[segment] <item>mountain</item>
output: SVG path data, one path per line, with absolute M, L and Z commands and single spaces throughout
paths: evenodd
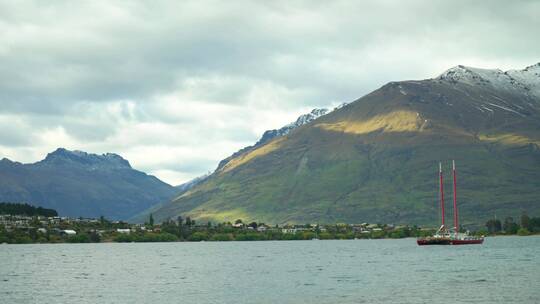
M 225 159 L 220 162 L 216 171 L 220 169 L 222 165 L 226 164 L 230 160 L 241 154 L 252 150 L 260 146 L 274 138 L 281 136 L 287 135 L 289 132 L 298 127 L 308 123 L 317 118 L 330 112 L 331 111 L 325 108 L 320 109 L 316 108 L 309 113 L 299 116 L 296 121 L 288 124 L 279 129 L 268 130 L 264 132 L 262 136 L 254 145 L 245 147 L 236 152 L 232 155 Z M 195 186 L 206 180 L 210 176 L 210 172 L 209 174 L 202 175 L 180 185 L 176 186 L 180 193 L 189 190 Z
M 101 155 L 91 154 L 79 151 L 71 151 L 60 148 L 48 154 L 44 160 L 31 164 L 18 163 L 5 158 L 0 161 L 0 201 L 19 202 L 25 202 L 57 210 L 61 216 L 86 217 L 98 217 L 102 215 L 111 219 L 126 219 L 158 203 L 171 199 L 178 191 L 173 187 L 161 181 L 155 177 L 133 169 L 127 160 L 116 154 L 109 153 Z
M 218 166 L 214 173 L 218 171 L 228 162 L 238 156 L 253 150 L 274 138 L 286 135 L 294 129 L 310 122 L 318 118 L 331 112 L 331 110 L 324 108 L 315 108 L 310 112 L 302 115 L 297 118 L 296 121 L 290 123 L 278 129 L 274 129 L 265 131 L 259 140 L 253 145 L 245 147 L 234 153 L 225 159 L 219 162 Z M 177 195 L 181 195 L 185 192 L 193 188 L 204 181 L 211 176 L 211 173 L 207 173 L 175 187 L 178 191 Z M 154 206 L 130 218 L 129 220 L 135 222 L 142 222 L 148 219 L 149 215 L 162 207 L 166 202 Z M 333 110 L 343 107 L 347 103 L 342 103 Z
M 540 63 L 521 70 L 500 71 L 460 66 L 449 69 L 437 77 L 418 81 L 391 82 L 354 102 L 252 148 L 241 152 L 222 162 L 216 171 L 203 182 L 153 212 L 157 220 L 183 215 L 205 221 L 232 221 L 238 218 L 274 223 L 339 222 L 364 222 L 434 224 L 438 221 L 437 180 L 438 163 L 442 160 L 446 175 L 446 188 L 451 190 L 450 163 L 454 158 L 458 166 L 458 202 L 460 206 L 460 218 L 464 224 L 479 224 L 492 217 L 518 216 L 524 211 L 537 216 L 540 212 Z M 447 208 L 447 216 L 451 216 L 451 208 Z
M 226 164 L 231 160 L 241 155 L 252 151 L 268 142 L 273 139 L 277 137 L 284 136 L 288 134 L 294 129 L 306 124 L 318 118 L 331 112 L 329 109 L 323 108 L 315 108 L 310 112 L 306 114 L 299 116 L 295 122 L 292 122 L 284 126 L 279 129 L 274 129 L 265 131 L 262 136 L 254 145 L 245 147 L 234 153 L 230 156 L 221 161 L 218 165 L 216 171 L 218 171 Z

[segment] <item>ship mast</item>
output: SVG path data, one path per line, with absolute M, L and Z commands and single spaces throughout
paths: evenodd
M 456 176 L 455 161 L 453 160 L 453 198 L 454 218 L 454 229 L 456 234 L 459 232 L 458 219 L 457 198 L 457 193 L 456 180 Z
M 445 218 L 444 199 L 443 179 L 442 166 L 442 165 L 443 164 L 439 163 L 439 171 L 440 191 L 440 195 L 441 215 L 442 224 L 441 228 L 443 229 L 445 226 Z

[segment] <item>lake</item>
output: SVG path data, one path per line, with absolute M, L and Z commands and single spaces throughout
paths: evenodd
M 540 237 L 526 237 L 503 237 L 487 238 L 483 245 L 455 246 L 417 246 L 414 239 L 386 240 L 225 242 L 180 243 L 132 243 L 0 245 L 0 303 L 284 303 L 540 303 Z

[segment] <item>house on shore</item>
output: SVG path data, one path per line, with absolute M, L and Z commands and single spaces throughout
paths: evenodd
M 66 230 L 61 230 L 60 234 L 62 235 L 66 235 L 70 236 L 72 235 L 76 235 L 76 231 L 71 229 L 64 229 Z

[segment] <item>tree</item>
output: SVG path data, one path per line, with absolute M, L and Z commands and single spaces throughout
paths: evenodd
M 101 240 L 101 236 L 99 235 L 95 229 L 91 231 L 90 232 L 89 236 L 90 242 L 99 243 Z
M 149 224 L 152 228 L 154 225 L 154 220 L 152 212 L 149 217 Z
M 235 222 L 235 224 L 241 224 L 242 223 L 242 219 L 237 219 Z
M 526 229 L 530 231 L 532 230 L 531 228 L 530 219 L 527 214 L 528 213 L 524 212 L 521 217 L 521 227 Z
M 178 226 L 181 227 L 183 224 L 183 220 L 182 216 L 178 216 L 177 219 Z
M 501 231 L 501 224 L 500 220 L 496 219 L 491 219 L 487 221 L 485 225 L 489 233 L 492 234 L 497 233 Z
M 257 225 L 258 226 L 256 222 L 250 222 L 252 223 L 248 224 L 248 227 L 252 227 L 253 229 L 257 229 Z
M 161 231 L 164 232 L 180 237 L 182 234 L 181 228 L 177 226 L 177 223 L 173 220 L 170 220 L 162 222 L 161 227 Z
M 504 231 L 508 234 L 516 234 L 519 228 L 519 227 L 514 221 L 512 217 L 507 217 L 504 222 L 503 227 Z
M 540 232 L 540 217 L 534 217 L 530 219 L 531 232 Z

